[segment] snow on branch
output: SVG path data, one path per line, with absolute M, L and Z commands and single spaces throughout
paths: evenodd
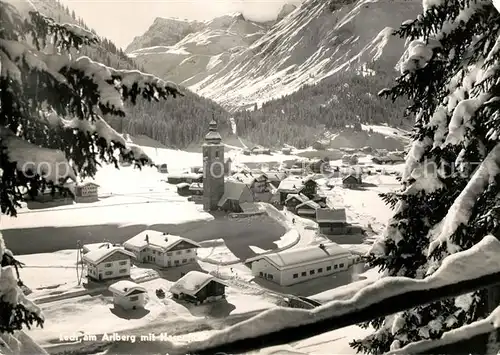
M 250 319 L 212 334 L 207 339 L 195 341 L 185 344 L 174 343 L 168 344 L 173 353 L 203 353 L 218 350 L 222 347 L 231 348 L 236 342 L 246 340 L 255 344 L 256 337 L 261 337 L 278 332 L 285 332 L 289 334 L 292 329 L 300 334 L 300 326 L 310 325 L 321 322 L 328 322 L 332 329 L 340 327 L 335 321 L 343 316 L 356 323 L 356 319 L 352 319 L 353 315 L 373 306 L 383 312 L 378 305 L 385 300 L 391 299 L 396 296 L 403 296 L 413 292 L 423 292 L 430 295 L 433 291 L 456 285 L 460 283 L 478 279 L 500 273 L 500 241 L 493 236 L 488 235 L 479 243 L 467 250 L 446 257 L 441 266 L 434 274 L 423 279 L 414 279 L 403 277 L 385 277 L 360 290 L 351 299 L 332 301 L 313 310 L 292 309 L 278 307 L 264 312 Z M 407 301 L 411 298 L 413 302 L 422 302 L 411 297 L 404 296 Z M 445 294 L 440 297 L 449 296 Z
M 137 70 L 119 70 L 108 67 L 100 63 L 94 61 L 88 57 L 84 56 L 69 64 L 70 69 L 78 71 L 83 77 L 92 81 L 97 87 L 99 94 L 99 106 L 103 113 L 111 113 L 121 116 L 125 116 L 123 101 L 129 99 L 135 104 L 137 96 L 141 94 L 144 99 L 159 101 L 159 99 L 165 99 L 169 96 L 175 97 L 184 95 L 179 90 L 176 84 L 162 80 L 152 75 L 143 73 Z M 71 70 L 69 74 L 73 73 Z
M 462 341 L 466 339 L 470 339 L 482 334 L 486 334 L 499 329 L 500 327 L 500 305 L 486 318 L 444 333 L 439 339 L 432 339 L 411 343 L 400 349 L 385 354 L 388 355 L 395 355 L 418 354 L 435 353 L 431 350 Z
M 474 206 L 478 198 L 487 186 L 500 172 L 500 144 L 497 144 L 476 170 L 469 182 L 457 198 L 449 210 L 440 227 L 440 231 L 436 238 L 429 244 L 428 254 L 431 255 L 436 248 L 445 242 L 449 253 L 454 253 L 460 250 L 458 246 L 453 244 L 450 238 L 461 224 L 467 224 L 471 215 Z
M 30 11 L 29 14 L 31 17 L 31 22 L 26 21 L 27 32 L 32 35 L 34 43 L 38 50 L 39 50 L 47 45 L 47 40 L 52 39 L 53 44 L 56 48 L 68 51 L 72 48 L 80 49 L 84 45 L 92 45 L 100 42 L 99 38 L 91 32 L 77 25 L 65 23 L 63 24 L 59 24 L 52 19 L 36 11 Z
M 51 128 L 60 128 L 80 131 L 90 135 L 95 136 L 97 140 L 101 139 L 105 141 L 106 146 L 110 146 L 111 144 L 118 145 L 121 153 L 133 160 L 149 164 L 153 163 L 150 157 L 145 153 L 141 147 L 127 141 L 122 134 L 119 133 L 114 129 L 100 116 L 96 116 L 93 121 L 81 119 L 75 117 L 68 119 L 63 118 L 57 114 L 54 110 L 48 112 L 40 111 L 40 117 L 45 124 Z
M 76 182 L 76 177 L 74 172 L 65 155 L 62 151 L 40 147 L 30 143 L 16 136 L 6 128 L 0 127 L 0 143 L 8 157 L 10 162 L 16 163 L 17 170 L 26 176 L 34 176 L 36 174 L 55 184 L 59 184 L 60 180 L 65 178 L 69 178 Z

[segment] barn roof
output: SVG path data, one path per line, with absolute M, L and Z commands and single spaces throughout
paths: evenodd
M 134 282 L 127 280 L 121 280 L 109 286 L 108 290 L 113 293 L 116 294 L 123 296 L 126 296 L 134 292 L 146 293 L 147 291 L 144 287 L 139 285 Z
M 193 183 L 189 185 L 189 189 L 192 190 L 199 190 L 203 191 L 203 184 L 201 183 Z
M 342 247 L 335 243 L 326 243 L 324 244 L 316 245 L 299 248 L 295 248 L 275 253 L 261 255 L 245 260 L 248 263 L 264 259 L 273 265 L 279 270 L 282 270 L 299 266 L 306 265 L 323 261 L 336 259 L 340 257 L 348 257 L 351 255 L 350 251 Z
M 301 190 L 303 189 L 304 185 L 302 177 L 298 176 L 290 176 L 285 179 L 281 181 L 279 186 L 278 187 L 278 191 L 287 192 L 293 192 L 297 193 Z
M 135 255 L 121 247 L 110 246 L 105 248 L 99 248 L 91 250 L 84 255 L 83 256 L 83 260 L 95 265 L 97 265 L 110 256 L 116 253 L 123 254 L 124 258 L 128 257 L 129 258 L 135 258 Z
M 302 203 L 308 201 L 309 199 L 308 197 L 300 193 L 298 194 L 288 194 L 285 200 L 285 202 L 289 201 L 290 199 L 294 198 L 298 200 Z
M 246 189 L 250 195 L 251 193 L 248 187 L 245 183 L 232 181 L 227 181 L 224 185 L 224 193 L 218 204 L 219 207 L 224 205 L 224 204 L 227 200 L 231 200 L 240 201 L 241 198 L 245 191 Z
M 321 208 L 321 206 L 317 203 L 311 200 L 307 200 L 296 206 L 296 209 L 299 209 L 306 206 L 311 208 L 312 209 L 316 209 L 316 210 Z
M 316 210 L 316 219 L 317 223 L 345 223 L 347 219 L 346 216 L 346 210 L 344 209 L 337 209 L 321 208 Z
M 204 287 L 211 281 L 214 281 L 226 286 L 228 285 L 221 280 L 210 274 L 198 271 L 190 271 L 185 275 L 175 282 L 170 289 L 170 293 L 178 294 L 182 293 L 187 295 L 194 296 Z

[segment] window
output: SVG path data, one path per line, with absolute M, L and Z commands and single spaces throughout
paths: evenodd
M 298 274 L 293 274 L 293 278 L 296 279 L 294 278 L 298 278 Z
M 187 259 L 183 259 L 182 262 L 183 263 L 187 263 Z
M 113 274 L 113 272 L 112 271 L 109 271 L 105 272 L 105 275 L 109 275 L 108 276 Z
M 345 267 L 344 266 L 344 263 L 342 263 L 338 266 L 341 268 Z
M 302 276 L 304 277 L 308 275 L 307 274 L 306 272 L 302 272 L 301 275 Z
M 193 251 L 191 249 L 187 249 L 186 252 L 186 253 L 190 253 Z
M 272 274 L 268 274 L 267 277 L 268 279 L 273 280 L 273 275 Z
M 314 275 L 315 274 L 315 270 L 310 270 L 310 275 Z
M 119 273 L 123 273 L 122 274 L 127 272 L 127 269 L 121 269 L 120 268 Z
M 152 250 L 152 254 L 156 254 L 156 251 L 154 250 Z
M 337 269 L 338 267 L 338 265 L 334 265 L 334 269 Z
M 174 262 L 177 266 L 179 264 L 179 260 L 175 260 Z
M 195 258 L 190 258 L 190 260 L 189 258 L 190 262 L 194 262 L 195 260 Z
M 106 262 L 105 267 L 111 267 L 112 265 L 112 263 L 107 263 Z
M 120 260 L 119 265 L 126 265 L 128 261 L 121 261 Z
M 178 251 L 177 250 L 176 255 L 181 255 L 182 253 L 182 251 Z
M 261 272 L 260 271 L 259 276 L 263 277 L 263 272 Z
M 172 256 L 172 253 L 171 252 L 167 252 L 167 256 Z
M 320 267 L 318 270 L 318 273 L 322 273 L 323 271 L 322 267 L 321 269 Z
M 219 158 L 219 151 L 215 151 L 215 157 L 218 158 Z
M 326 269 L 326 271 L 331 271 L 332 267 L 331 266 L 327 266 Z
M 128 299 L 131 301 L 137 301 L 139 298 L 139 296 L 132 296 Z

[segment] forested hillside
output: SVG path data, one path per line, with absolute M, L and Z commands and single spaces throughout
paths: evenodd
M 183 148 L 187 147 L 191 143 L 201 142 L 208 131 L 208 125 L 213 116 L 218 122 L 219 130 L 222 134 L 226 134 L 230 131 L 227 111 L 211 100 L 201 97 L 189 91 L 181 89 L 185 96 L 174 100 L 167 100 L 159 102 L 150 102 L 139 101 L 137 105 L 128 107 L 129 114 L 124 118 L 118 118 L 109 123 L 117 130 L 128 133 L 132 135 L 145 135 L 160 142 L 168 147 Z
M 160 102 L 151 102 L 139 101 L 137 105 L 128 107 L 129 113 L 125 118 L 116 117 L 108 118 L 109 123 L 117 130 L 122 133 L 128 133 L 132 135 L 145 135 L 156 140 L 169 147 L 183 148 L 194 142 L 201 142 L 208 129 L 208 124 L 213 115 L 218 121 L 220 129 L 223 133 L 228 131 L 228 113 L 214 102 L 208 99 L 199 96 L 185 89 L 181 88 L 185 96 Z M 78 55 L 85 55 L 96 61 L 118 69 L 137 69 L 145 72 L 144 68 L 126 55 L 123 50 L 114 44 L 111 40 L 101 37 L 101 42 L 93 47 L 84 46 Z M 58 22 L 76 24 L 98 35 L 73 11 L 57 0 L 31 0 L 32 4 L 42 13 Z M 30 4 L 17 1 L 15 5 L 17 8 L 24 6 L 24 12 L 33 10 Z
M 265 145 L 280 146 L 285 143 L 300 147 L 310 146 L 326 130 L 336 131 L 357 122 L 364 123 L 386 123 L 391 126 L 404 127 L 411 127 L 412 119 L 404 117 L 404 110 L 409 103 L 402 98 L 394 103 L 387 99 L 379 97 L 377 93 L 382 89 L 392 85 L 396 74 L 397 73 L 379 73 L 373 76 L 365 76 L 348 73 L 339 74 L 326 79 L 313 86 L 306 86 L 291 95 L 267 102 L 259 109 L 252 111 L 242 111 L 235 113 L 238 134 L 254 142 Z

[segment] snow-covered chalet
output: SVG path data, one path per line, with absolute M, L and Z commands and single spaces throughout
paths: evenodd
M 146 230 L 126 241 L 123 245 L 126 250 L 132 252 L 139 262 L 155 264 L 162 267 L 167 267 L 178 266 L 196 262 L 197 249 L 201 246 L 197 243 L 189 239 L 153 230 Z

